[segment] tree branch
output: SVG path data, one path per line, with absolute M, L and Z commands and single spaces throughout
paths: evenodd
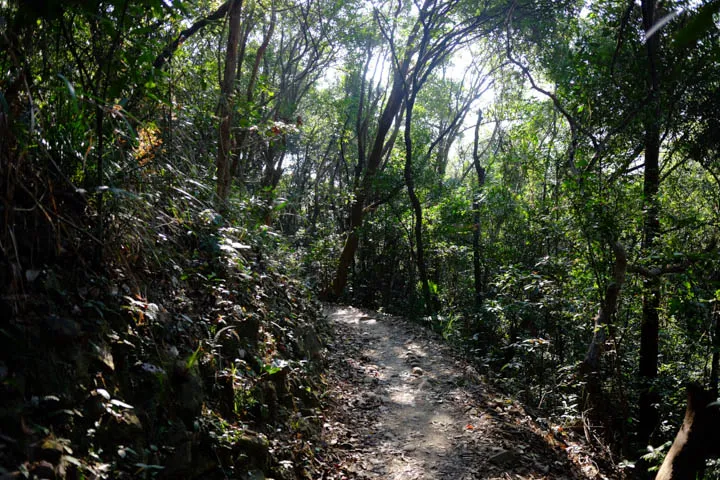
M 153 67 L 157 69 L 162 69 L 167 62 L 182 43 L 194 34 L 209 24 L 224 17 L 229 9 L 229 1 L 226 1 L 215 11 L 206 17 L 199 20 L 189 27 L 181 32 L 175 40 L 166 46 L 153 63 Z

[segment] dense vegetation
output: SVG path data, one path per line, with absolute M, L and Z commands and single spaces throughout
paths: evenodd
M 217 467 L 271 469 L 276 477 L 310 476 L 321 455 L 310 448 L 322 366 L 318 332 L 323 330 L 313 298 L 341 301 L 407 315 L 438 330 L 496 381 L 567 428 L 578 429 L 641 474 L 658 465 L 677 426 L 684 402 L 683 383 L 698 382 L 717 392 L 720 363 L 720 136 L 720 1 L 434 0 L 415 1 L 173 0 L 0 0 L 0 156 L 2 283 L 0 380 L 1 466 L 42 476 L 47 468 L 110 478 L 137 475 L 203 475 Z M 298 444 L 292 452 L 273 452 L 272 440 L 279 430 Z M 183 472 L 161 471 L 169 463 Z

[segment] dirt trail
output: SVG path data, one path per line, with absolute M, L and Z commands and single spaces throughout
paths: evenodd
M 331 345 L 332 399 L 335 407 L 326 420 L 323 436 L 336 455 L 323 479 L 375 478 L 395 480 L 466 479 L 568 479 L 609 478 L 599 474 L 596 466 L 580 451 L 580 447 L 562 440 L 538 427 L 519 405 L 497 394 L 484 384 L 472 367 L 455 358 L 439 338 L 426 330 L 397 318 L 366 312 L 350 307 L 327 307 L 326 312 L 336 329 L 335 343 Z

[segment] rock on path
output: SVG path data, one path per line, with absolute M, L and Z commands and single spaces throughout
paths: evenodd
M 440 338 L 420 327 L 397 318 L 346 307 L 330 306 L 325 310 L 336 330 L 335 342 L 330 346 L 331 403 L 335 406 L 325 419 L 323 438 L 332 453 L 323 479 L 371 479 L 407 480 L 456 479 L 572 479 L 605 478 L 579 447 L 538 428 L 520 406 L 484 385 L 474 369 L 452 355 Z M 573 461 L 567 455 L 574 450 Z

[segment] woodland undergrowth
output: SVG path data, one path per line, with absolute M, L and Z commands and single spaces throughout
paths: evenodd
M 17 190 L 14 223 L 6 226 L 3 244 L 9 292 L 3 299 L 2 343 L 6 346 L 0 355 L 0 475 L 4 478 L 150 478 L 311 478 L 323 455 L 313 444 L 322 422 L 319 410 L 322 387 L 323 352 L 321 339 L 328 329 L 306 288 L 287 274 L 291 261 L 278 235 L 258 220 L 264 208 L 260 203 L 226 205 L 222 215 L 212 205 L 212 190 L 188 174 L 189 163 L 172 164 L 160 150 L 155 161 L 122 182 L 124 187 L 103 191 L 104 231 L 98 232 L 98 194 L 79 191 L 62 194 L 52 187 L 63 179 L 43 176 L 27 163 L 14 171 Z

